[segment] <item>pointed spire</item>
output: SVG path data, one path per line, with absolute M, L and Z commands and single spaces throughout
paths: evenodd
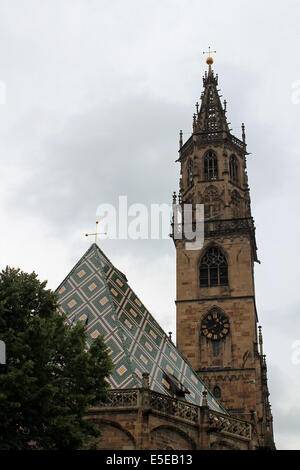
M 206 133 L 210 134 L 215 133 L 229 132 L 229 129 L 226 117 L 226 101 L 223 109 L 217 87 L 218 85 L 218 77 L 214 75 L 214 72 L 211 67 L 213 63 L 212 57 L 208 57 L 206 61 L 209 66 L 208 73 L 206 71 L 203 80 L 204 90 L 201 96 L 201 105 L 199 113 L 197 113 L 198 118 L 195 126 L 195 117 L 193 123 L 193 127 L 194 133 Z M 214 51 L 209 51 L 210 53 Z
M 213 60 L 211 54 L 217 51 L 212 51 L 209 46 L 208 52 L 202 52 L 210 55 L 206 60 L 208 67 L 208 72 L 206 69 L 203 79 L 203 85 L 204 89 L 201 93 L 199 102 L 196 102 L 196 113 L 193 114 L 192 135 L 188 140 L 193 136 L 197 141 L 206 144 L 214 141 L 221 142 L 230 142 L 237 150 L 242 152 L 247 155 L 244 123 L 242 126 L 242 141 L 231 133 L 230 122 L 227 121 L 226 112 L 227 114 L 227 103 L 225 99 L 222 105 L 221 100 L 222 95 L 219 94 L 218 85 L 218 74 L 215 74 L 212 68 Z M 183 155 L 181 152 L 186 143 L 183 142 L 182 134 L 180 131 L 179 148 L 179 161 Z

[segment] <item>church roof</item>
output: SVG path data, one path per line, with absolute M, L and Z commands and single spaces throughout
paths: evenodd
M 149 372 L 150 388 L 155 391 L 169 395 L 173 395 L 172 386 L 175 382 L 190 393 L 185 394 L 186 401 L 197 405 L 201 405 L 202 391 L 207 390 L 207 399 L 209 407 L 217 411 L 226 412 L 206 388 L 204 384 L 189 364 L 130 287 L 124 274 L 114 267 L 110 261 L 98 246 L 94 242 L 57 289 L 61 312 L 65 312 L 69 324 L 75 323 L 79 321 L 87 323 L 88 341 L 89 345 L 98 335 L 103 335 L 106 344 L 110 351 L 115 367 L 113 372 L 109 378 L 109 383 L 113 389 L 138 388 L 142 386 L 142 372 Z

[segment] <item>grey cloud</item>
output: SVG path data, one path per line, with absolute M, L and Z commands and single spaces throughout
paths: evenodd
M 159 2 L 82 0 L 58 2 L 31 0 L 25 2 L 4 0 L 0 4 L 0 78 L 7 84 L 7 104 L 0 107 L 1 216 L 0 255 L 2 260 L 33 268 L 38 272 L 49 273 L 51 288 L 60 282 L 57 276 L 67 272 L 87 248 L 83 233 L 93 230 L 97 204 L 116 201 L 118 194 L 127 194 L 130 202 L 171 202 L 172 192 L 178 188 L 178 131 L 183 128 L 186 139 L 190 134 L 195 102 L 199 99 L 205 67 L 202 52 L 213 38 L 212 47 L 217 50 L 214 68 L 219 74 L 219 87 L 226 101 L 234 135 L 241 136 L 240 123 L 245 122 L 249 153 L 248 168 L 253 214 L 257 228 L 258 255 L 264 264 L 256 267 L 256 285 L 258 314 L 263 327 L 277 444 L 288 443 L 292 433 L 299 439 L 297 398 L 299 389 L 298 370 L 290 362 L 290 346 L 299 333 L 299 305 L 298 270 L 300 225 L 298 220 L 299 204 L 299 106 L 291 103 L 291 85 L 300 75 L 297 46 L 299 42 L 299 1 L 276 3 L 255 1 L 246 5 L 242 2 L 216 0 L 211 9 L 202 1 L 181 2 L 173 0 Z M 116 240 L 101 240 L 101 245 L 117 266 L 126 273 L 133 288 L 161 323 L 175 327 L 175 251 L 171 240 Z M 25 232 L 25 248 L 22 237 Z
M 55 226 L 72 230 L 75 224 L 91 220 L 91 211 L 95 211 L 99 203 L 115 203 L 119 195 L 127 195 L 129 202 L 171 202 L 172 190 L 177 189 L 178 181 L 178 170 L 175 160 L 177 156 L 176 143 L 178 139 L 177 130 L 179 126 L 182 108 L 173 104 L 150 100 L 143 96 L 132 96 L 114 105 L 104 108 L 98 107 L 83 115 L 78 115 L 71 120 L 58 132 L 49 130 L 47 138 L 41 140 L 39 150 L 33 148 L 32 154 L 28 153 L 23 164 L 32 174 L 19 189 L 22 199 L 11 195 L 8 205 L 17 205 L 31 211 L 46 219 Z M 33 119 L 30 127 L 35 128 L 36 123 Z

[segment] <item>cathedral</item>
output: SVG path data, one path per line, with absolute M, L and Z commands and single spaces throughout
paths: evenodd
M 61 312 L 65 313 L 70 324 L 80 321 L 86 323 L 89 344 L 99 335 L 103 335 L 115 366 L 109 380 L 111 388 L 108 401 L 88 410 L 86 418 L 100 424 L 102 434 L 97 444 L 99 450 L 244 450 L 275 449 L 273 434 L 273 421 L 269 399 L 266 359 L 263 350 L 262 334 L 255 302 L 254 275 L 254 263 L 257 259 L 254 221 L 252 217 L 246 167 L 247 150 L 244 124 L 242 124 L 242 140 L 232 135 L 226 117 L 226 102 L 221 103 L 218 87 L 218 77 L 212 69 L 213 59 L 208 56 L 200 105 L 196 103 L 196 112 L 193 117 L 193 132 L 185 143 L 180 131 L 178 162 L 181 170 L 178 194 L 173 194 L 173 204 L 184 212 L 186 206 L 192 207 L 192 228 L 197 222 L 195 206 L 204 207 L 204 243 L 197 249 L 188 249 L 185 237 L 177 237 L 178 225 L 184 234 L 184 217 L 179 224 L 173 217 L 172 236 L 176 252 L 176 346 L 170 335 L 166 334 L 129 285 L 126 276 L 113 265 L 97 244 L 93 243 L 57 289 Z

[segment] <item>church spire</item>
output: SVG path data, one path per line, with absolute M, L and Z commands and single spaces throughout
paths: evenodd
M 204 134 L 213 139 L 215 136 L 216 138 L 225 137 L 222 133 L 229 133 L 229 129 L 226 117 L 226 108 L 222 106 L 219 93 L 217 88 L 218 84 L 218 75 L 215 75 L 211 67 L 213 63 L 213 57 L 208 57 L 206 61 L 209 67 L 208 72 L 205 72 L 203 79 L 204 90 L 201 96 L 201 105 L 200 110 L 197 115 L 196 124 L 194 127 L 194 133 Z
M 245 135 L 245 128 L 243 123 L 242 128 L 242 140 L 231 134 L 231 129 L 229 128 L 230 122 L 227 122 L 226 114 L 227 112 L 227 104 L 226 100 L 222 103 L 218 88 L 218 75 L 212 70 L 213 58 L 209 56 L 206 60 L 208 68 L 203 78 L 203 83 L 204 89 L 200 96 L 201 106 L 197 101 L 196 106 L 196 113 L 193 113 L 192 134 L 185 143 L 180 134 L 179 158 L 178 161 L 181 161 L 196 140 L 197 145 L 201 147 L 214 143 L 229 146 L 233 152 L 241 152 L 244 156 L 247 155 L 247 149 Z M 215 51 L 211 51 L 209 47 L 208 55 Z
M 242 140 L 236 137 L 232 133 L 226 118 L 227 108 L 227 103 L 225 99 L 223 106 L 221 102 L 221 96 L 218 89 L 218 75 L 212 70 L 213 58 L 209 56 L 206 60 L 208 68 L 203 78 L 203 83 L 204 89 L 201 95 L 201 106 L 197 101 L 196 106 L 196 112 L 193 116 L 192 135 L 186 142 L 180 142 L 180 154 L 179 161 L 191 143 L 191 139 L 197 138 L 198 145 L 206 145 L 214 142 L 228 144 L 236 151 L 242 151 L 243 155 L 247 155 L 245 136 L 245 129 L 243 124 L 242 129 Z M 209 54 L 216 51 L 208 51 Z

